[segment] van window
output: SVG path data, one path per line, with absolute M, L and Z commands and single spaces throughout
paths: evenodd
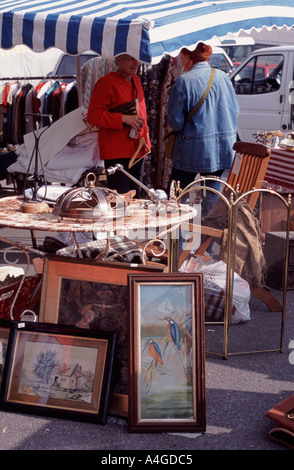
M 212 53 L 209 60 L 209 63 L 211 67 L 217 68 L 222 70 L 228 74 L 232 71 L 232 66 L 225 55 L 226 54 L 216 53 Z
M 283 68 L 283 55 L 263 55 L 259 55 L 254 57 L 244 65 L 232 79 L 232 81 L 236 94 L 253 94 L 268 93 L 279 90 L 280 86 Z
M 59 65 L 58 63 L 58 67 L 55 71 L 55 74 L 59 76 L 75 76 L 77 71 L 76 66 L 76 56 L 72 56 L 67 54 L 64 54 L 61 58 Z M 84 54 L 80 54 L 80 67 L 81 67 L 88 61 L 92 59 L 97 56 L 95 54 L 91 54 L 83 53 Z M 65 82 L 69 82 L 73 81 L 73 77 L 72 79 L 68 78 L 63 80 Z
M 254 49 L 254 45 L 232 45 L 226 46 L 222 44 L 222 47 L 231 59 L 235 66 L 239 65 L 252 53 Z

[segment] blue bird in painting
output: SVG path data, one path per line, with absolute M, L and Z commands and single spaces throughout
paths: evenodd
M 167 323 L 168 327 L 168 335 L 170 340 L 179 351 L 180 351 L 180 331 L 178 326 L 176 322 L 170 317 L 165 317 L 164 320 Z
M 163 364 L 162 358 L 159 346 L 158 345 L 153 339 L 150 339 L 146 341 L 144 349 L 144 351 L 147 347 L 149 355 L 156 360 L 156 363 Z

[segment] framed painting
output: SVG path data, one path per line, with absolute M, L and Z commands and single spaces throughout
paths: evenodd
M 136 432 L 168 432 L 172 431 L 191 432 L 203 432 L 206 426 L 204 321 L 203 281 L 202 274 L 171 273 L 172 274 L 153 274 L 129 275 L 130 323 L 130 349 L 129 356 L 130 364 L 129 387 L 129 430 Z
M 47 255 L 44 260 L 43 281 L 40 304 L 39 317 L 41 322 L 73 326 L 86 329 L 95 329 L 117 333 L 117 344 L 114 361 L 109 409 L 111 413 L 126 417 L 128 413 L 128 339 L 129 335 L 128 322 L 128 293 L 127 282 L 129 273 L 162 272 L 162 267 L 115 262 L 95 262 L 84 259 L 51 255 Z
M 76 329 L 60 328 L 50 325 L 19 322 L 11 327 L 7 353 L 5 362 L 1 392 L 1 407 L 6 410 L 48 415 L 105 424 L 107 419 L 107 409 L 116 337 L 116 333 L 108 333 Z

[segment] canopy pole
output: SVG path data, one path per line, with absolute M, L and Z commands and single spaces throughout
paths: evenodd
M 80 107 L 82 105 L 81 100 L 82 102 L 81 91 L 81 79 L 80 62 L 80 55 L 77 55 L 76 58 L 76 76 L 78 95 L 78 102 Z

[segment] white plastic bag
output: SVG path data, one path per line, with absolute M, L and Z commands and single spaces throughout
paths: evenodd
M 210 260 L 206 262 L 200 257 L 196 257 L 185 261 L 180 270 L 182 272 L 199 272 L 204 274 L 205 317 L 206 321 L 222 321 L 224 317 L 224 313 L 226 286 L 226 264 L 222 261 Z M 248 282 L 235 273 L 234 275 L 233 298 L 233 306 L 231 319 L 232 323 L 236 323 L 250 320 L 250 310 L 249 306 L 250 296 L 250 288 Z

